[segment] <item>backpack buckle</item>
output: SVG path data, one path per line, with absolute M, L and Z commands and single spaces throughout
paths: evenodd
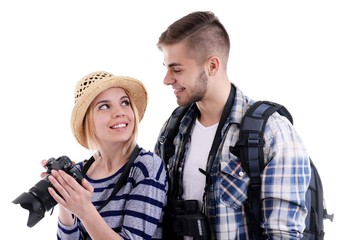
M 261 186 L 261 179 L 259 178 L 250 178 L 250 185 L 252 188 L 253 189 L 259 189 Z
M 264 142 L 263 138 L 261 138 L 257 135 L 259 134 L 249 134 L 247 141 L 248 146 L 255 147 L 263 147 L 265 142 Z
M 160 137 L 158 140 L 161 145 L 165 144 L 165 143 L 167 139 L 167 137 L 163 135 L 161 136 Z

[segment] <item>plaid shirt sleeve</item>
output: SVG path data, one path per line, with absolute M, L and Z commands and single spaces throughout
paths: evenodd
M 287 120 L 276 113 L 272 116 L 268 122 L 264 136 L 266 143 L 264 151 L 266 161 L 266 165 L 261 175 L 262 179 L 261 197 L 262 199 L 262 207 L 264 219 L 262 226 L 265 230 L 266 234 L 273 239 L 290 239 L 300 237 L 305 227 L 305 220 L 307 212 L 305 205 L 305 195 L 309 184 L 311 171 L 310 170 L 310 161 L 303 143 L 293 126 Z
M 265 145 L 264 150 L 265 167 L 261 175 L 262 181 L 261 191 L 262 215 L 261 226 L 268 239 L 300 239 L 305 226 L 305 220 L 307 212 L 305 205 L 305 195 L 310 179 L 310 164 L 306 149 L 295 129 L 286 118 L 274 113 L 267 122 L 264 134 Z M 230 119 L 230 123 L 216 157 L 217 164 L 214 164 L 212 171 L 214 183 L 213 194 L 209 194 L 209 200 L 207 204 L 207 212 L 217 239 L 252 239 L 249 232 L 251 220 L 246 213 L 245 204 L 247 200 L 250 179 L 243 169 L 239 158 L 230 151 L 230 147 L 234 146 L 238 139 L 239 131 L 239 123 L 250 101 L 238 90 L 236 94 L 236 101 Z

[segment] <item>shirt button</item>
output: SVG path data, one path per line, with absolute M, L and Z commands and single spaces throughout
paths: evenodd
M 242 171 L 241 172 L 240 170 L 239 175 L 241 178 L 244 174 L 244 172 Z

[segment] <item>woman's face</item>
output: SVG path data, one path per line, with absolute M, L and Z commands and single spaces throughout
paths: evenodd
M 134 117 L 135 119 L 134 113 L 132 109 L 130 100 L 126 92 L 121 88 L 109 88 L 98 95 L 93 101 L 91 106 L 93 107 L 93 117 L 95 130 L 95 134 L 100 144 L 114 144 L 123 143 L 127 142 L 130 137 L 133 133 L 134 125 L 135 124 Z

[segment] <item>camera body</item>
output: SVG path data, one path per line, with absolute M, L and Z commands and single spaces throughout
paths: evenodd
M 52 158 L 49 159 L 46 166 L 48 175 L 44 178 L 35 184 L 28 192 L 24 192 L 13 201 L 13 203 L 22 205 L 20 206 L 28 210 L 29 210 L 29 216 L 27 226 L 32 227 L 41 220 L 44 216 L 45 212 L 53 208 L 57 203 L 48 192 L 48 187 L 53 187 L 48 178 L 52 170 L 62 170 L 74 178 L 77 182 L 81 184 L 83 176 L 82 172 L 77 168 L 67 156 L 62 156 L 56 159 Z
M 168 204 L 168 208 L 164 216 L 163 231 L 163 239 L 176 239 L 180 236 L 189 236 L 194 238 L 192 239 L 197 239 L 201 240 L 210 239 L 210 235 L 209 224 L 207 218 L 204 214 L 200 212 L 197 200 L 191 200 L 171 199 Z
M 62 170 L 74 178 L 81 184 L 81 183 L 83 176 L 79 169 L 77 168 L 67 156 L 62 156 L 56 159 L 54 158 L 50 158 L 47 163 L 46 165 L 47 171 L 45 171 L 49 174 L 51 174 L 51 171 L 54 170 Z

